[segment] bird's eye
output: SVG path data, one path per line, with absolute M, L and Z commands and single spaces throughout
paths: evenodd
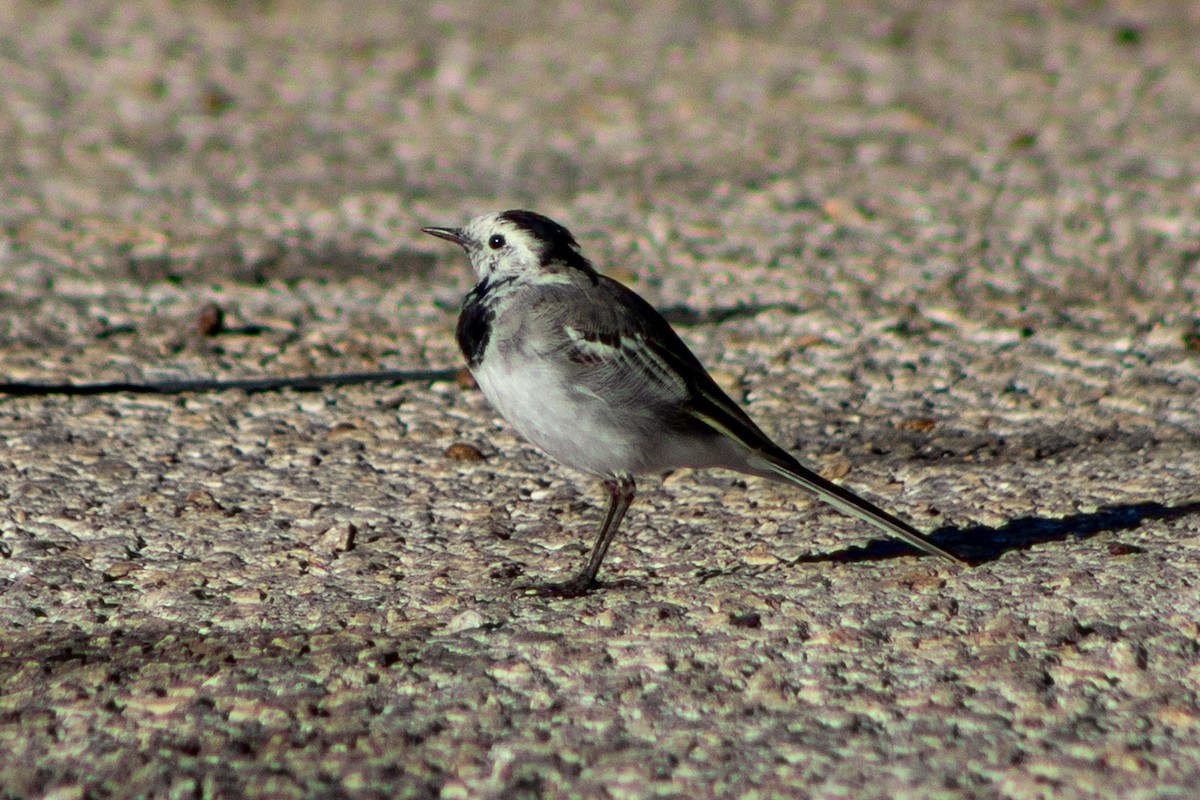
M 491 249 L 499 249 L 506 245 L 505 236 L 498 234 L 494 234 L 488 239 L 488 244 Z

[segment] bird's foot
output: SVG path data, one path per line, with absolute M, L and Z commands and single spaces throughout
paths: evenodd
M 523 593 L 544 597 L 568 599 L 582 597 L 600 587 L 600 583 L 584 573 L 564 582 L 554 582 L 542 583 L 519 587 Z

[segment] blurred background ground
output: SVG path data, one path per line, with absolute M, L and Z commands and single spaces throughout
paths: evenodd
M 529 206 L 568 225 L 597 264 L 666 310 L 716 376 L 777 439 L 825 473 L 884 502 L 980 565 L 964 571 L 929 562 L 779 487 L 718 473 L 680 473 L 646 485 L 605 566 L 606 590 L 569 603 L 521 596 L 513 585 L 577 570 L 600 516 L 598 487 L 529 450 L 474 392 L 448 381 L 290 392 L 0 398 L 0 797 L 237 796 L 470 797 L 967 797 L 1186 796 L 1200 781 L 1200 534 L 1200 213 L 1200 13 L 1194 3 L 615 3 L 10 2 L 0 5 L 0 376 L 9 381 L 97 381 L 313 374 L 458 365 L 452 334 L 458 300 L 471 282 L 463 257 L 417 231 L 489 210 Z

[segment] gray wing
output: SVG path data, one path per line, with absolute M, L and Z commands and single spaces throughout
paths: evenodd
M 558 332 L 555 338 L 545 344 L 574 369 L 572 380 L 584 391 L 623 404 L 635 413 L 654 415 L 676 429 L 728 436 L 774 461 L 793 462 L 790 456 L 775 445 L 710 377 L 705 368 L 659 312 L 633 291 L 603 275 L 594 284 L 563 286 L 560 291 L 545 291 L 531 313 L 543 318 L 538 328 Z

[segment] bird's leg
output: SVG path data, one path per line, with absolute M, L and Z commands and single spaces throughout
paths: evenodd
M 563 597 L 577 597 L 585 594 L 596 586 L 596 577 L 604 558 L 625 514 L 635 497 L 636 487 L 634 479 L 629 474 L 620 474 L 604 482 L 610 497 L 605 517 L 595 542 L 587 565 L 577 576 L 565 582 L 546 585 L 539 588 L 541 594 Z
M 599 532 L 586 568 L 575 580 L 584 580 L 589 587 L 595 584 L 595 580 L 606 553 L 623 519 L 635 496 L 636 486 L 633 478 L 626 473 L 604 483 L 610 494 L 610 499 L 605 519 Z

